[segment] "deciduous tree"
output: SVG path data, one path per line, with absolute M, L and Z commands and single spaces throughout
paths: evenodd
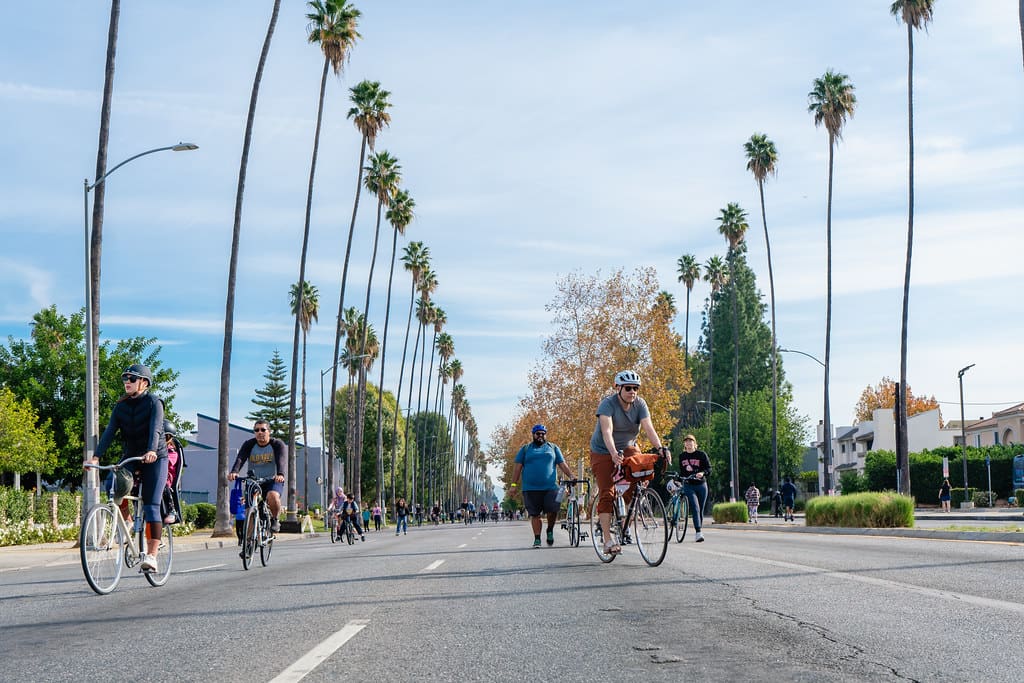
M 855 408 L 855 417 L 858 422 L 873 420 L 873 411 L 877 409 L 893 409 L 895 405 L 895 387 L 896 383 L 892 378 L 885 376 L 877 385 L 865 387 Z M 905 392 L 907 400 L 907 415 L 911 416 L 939 408 L 939 404 L 934 396 L 915 396 L 908 385 Z M 940 427 L 942 423 L 940 411 Z

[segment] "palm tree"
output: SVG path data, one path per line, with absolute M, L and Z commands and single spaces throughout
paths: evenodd
M 913 29 L 926 28 L 932 17 L 934 0 L 896 0 L 890 7 L 891 14 L 903 20 L 907 27 L 908 62 L 908 215 L 907 242 L 901 325 L 900 368 L 900 390 L 896 400 L 898 427 L 897 426 L 896 458 L 900 473 L 898 480 L 898 490 L 910 496 L 911 489 L 908 447 L 906 398 L 907 390 L 908 317 L 913 239 L 914 213 L 914 147 L 913 122 Z
M 695 282 L 700 281 L 700 267 L 694 255 L 690 254 L 685 254 L 677 260 L 677 265 L 678 281 L 684 283 L 687 292 L 685 322 L 685 343 L 684 347 L 685 351 L 684 362 L 685 367 L 688 371 L 689 353 L 688 339 L 689 323 L 690 297 Z
M 397 431 L 401 402 L 404 374 L 413 309 L 416 299 L 416 294 L 421 274 L 425 270 L 429 268 L 429 249 L 421 242 L 415 241 L 408 244 L 403 251 L 403 266 L 411 275 L 411 293 L 403 351 L 396 400 L 397 407 L 392 432 L 392 462 L 395 462 L 397 450 Z M 405 456 L 404 461 L 403 486 L 403 495 L 408 497 L 408 460 Z M 413 367 L 415 364 L 415 351 L 418 346 L 418 336 L 414 348 L 414 354 Z M 407 440 L 408 430 L 407 420 L 405 434 Z M 410 385 L 410 404 L 411 402 L 411 383 Z M 407 442 L 405 454 L 407 454 Z
M 713 315 L 715 301 L 719 292 L 729 281 L 728 269 L 720 256 L 711 256 L 704 265 L 704 279 L 711 287 L 709 298 L 707 318 L 708 324 L 708 346 L 709 352 L 707 402 L 712 400 L 713 374 L 713 353 L 714 349 L 713 338 Z
M 748 228 L 746 213 L 737 203 L 729 203 L 726 208 L 720 211 L 719 222 L 719 232 L 728 239 L 729 246 L 727 258 L 729 264 L 733 321 L 733 396 L 731 416 L 732 424 L 732 433 L 737 436 L 733 441 L 733 451 L 730 456 L 733 461 L 733 475 L 738 487 L 739 477 L 738 456 L 738 399 L 739 394 L 738 383 L 739 374 L 738 369 L 739 360 L 738 307 L 736 292 L 735 269 L 735 260 L 744 248 L 745 234 Z
M 765 134 L 755 133 L 744 145 L 747 161 L 746 169 L 753 174 L 758 185 L 769 272 L 772 344 L 772 417 L 771 440 L 772 462 L 772 483 L 775 490 L 779 488 L 777 432 L 777 363 L 778 359 L 775 317 L 775 294 L 770 242 L 766 219 L 766 213 L 764 195 L 764 181 L 769 174 L 776 175 L 777 171 L 776 166 L 778 157 L 775 145 Z
M 368 319 L 373 277 L 379 244 L 380 226 L 384 208 L 389 205 L 391 200 L 397 191 L 401 179 L 400 166 L 395 158 L 385 150 L 370 157 L 370 165 L 365 168 L 366 175 L 364 183 L 366 190 L 378 197 L 376 225 L 371 259 L 369 267 L 363 317 Z M 360 432 L 360 438 L 357 444 L 357 466 L 361 467 L 363 452 L 363 444 L 362 433 L 365 410 L 366 380 L 365 373 L 361 373 L 357 394 L 357 403 L 358 417 L 357 428 Z M 364 336 L 359 353 L 366 355 L 366 340 Z
M 343 321 L 346 338 L 346 343 L 339 359 L 339 364 L 347 370 L 348 378 L 348 389 L 347 393 L 348 405 L 346 413 L 345 444 L 345 459 L 342 480 L 348 490 L 352 490 L 353 473 L 352 464 L 353 460 L 355 423 L 354 417 L 355 411 L 355 397 L 354 384 L 359 368 L 358 347 L 362 337 L 361 331 L 363 323 L 354 307 L 348 307 L 343 313 Z M 335 452 L 335 444 L 332 444 L 332 452 Z
M 280 8 L 280 0 L 275 0 L 266 35 L 261 52 L 251 93 L 241 157 L 236 196 L 228 275 L 219 401 L 218 444 L 218 482 L 226 482 L 228 473 L 230 372 L 232 359 L 234 304 L 237 274 L 237 266 L 240 237 L 242 203 L 257 99 L 264 69 Z M 234 533 L 232 522 L 230 518 L 228 486 L 218 484 L 216 496 L 217 509 L 214 536 L 227 536 Z
M 393 241 L 386 299 L 384 327 L 381 351 L 379 387 L 383 398 L 384 374 L 390 316 L 391 297 L 397 250 L 397 239 L 399 234 L 404 235 L 406 228 L 412 219 L 415 203 L 406 190 L 399 190 L 392 199 L 386 217 L 393 229 Z M 383 399 L 378 402 L 377 425 L 377 476 L 378 484 L 377 499 L 378 505 L 382 505 L 381 494 L 383 471 Z M 391 503 L 395 502 L 395 465 L 392 450 L 391 475 Z M 397 416 L 398 397 L 396 398 L 396 422 Z M 400 376 L 398 390 L 400 393 L 401 381 Z
M 824 378 L 823 482 L 826 495 L 832 491 L 831 465 L 832 461 L 830 408 L 829 395 L 832 280 L 831 233 L 832 196 L 835 143 L 841 139 L 843 124 L 854 115 L 856 104 L 854 87 L 846 75 L 828 69 L 823 76 L 814 80 L 812 90 L 808 95 L 808 111 L 812 114 L 815 126 L 824 125 L 828 133 L 829 151 L 826 230 L 827 268 L 826 321 L 825 339 Z
M 332 69 L 336 76 L 340 76 L 343 66 L 360 35 L 356 29 L 360 12 L 343 0 L 312 0 L 307 4 L 313 11 L 307 14 L 309 35 L 308 42 L 319 44 L 324 57 L 324 63 L 319 91 L 318 106 L 307 194 L 298 281 L 300 298 L 304 290 L 305 273 L 314 182 L 323 112 L 323 108 L 328 70 Z M 295 464 L 295 412 L 300 320 L 296 315 L 293 336 L 292 370 L 290 392 L 290 432 L 288 448 L 289 476 L 287 518 L 289 522 L 296 522 L 295 503 L 296 493 L 294 476 Z M 301 300 L 297 309 L 302 310 Z
M 300 297 L 298 284 L 291 285 L 290 298 L 291 313 L 299 318 L 302 331 L 301 394 L 301 400 L 302 432 L 304 444 L 303 450 L 304 470 L 304 490 L 303 495 L 307 508 L 309 504 L 308 491 L 308 439 L 306 379 L 307 353 L 307 339 L 312 323 L 318 322 L 319 302 L 319 296 L 318 289 L 307 281 L 302 283 L 303 290 Z
M 356 191 L 350 223 L 341 280 L 333 359 L 338 358 L 343 327 L 343 317 L 346 285 L 355 225 L 363 182 L 363 173 L 366 149 L 374 150 L 377 136 L 390 123 L 391 117 L 387 110 L 391 107 L 388 97 L 390 93 L 380 88 L 379 82 L 365 80 L 350 89 L 350 99 L 353 105 L 349 110 L 347 115 L 353 122 L 361 136 L 360 154 L 358 164 Z M 337 384 L 337 365 L 332 369 L 331 400 L 329 412 L 330 438 L 329 443 L 334 444 L 334 427 L 335 399 Z M 333 475 L 328 476 L 333 486 Z M 333 465 L 333 457 L 328 461 Z
M 663 289 L 658 295 L 655 305 L 657 309 L 664 311 L 665 315 L 670 319 L 677 313 L 677 311 L 673 294 Z

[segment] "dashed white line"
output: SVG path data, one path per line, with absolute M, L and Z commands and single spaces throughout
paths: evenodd
M 368 625 L 368 620 L 351 620 L 340 630 L 323 641 L 273 679 L 270 683 L 294 683 L 299 681 L 312 671 L 346 642 Z
M 433 562 L 429 565 L 420 571 L 420 573 L 428 572 L 433 570 L 437 568 L 442 564 L 443 564 L 445 560 L 437 560 Z
M 177 574 L 182 574 L 195 572 L 212 569 L 218 568 L 226 566 L 226 564 L 218 564 L 206 566 L 173 572 Z
M 464 548 L 468 545 L 466 543 L 460 544 L 462 545 L 457 546 L 458 549 Z

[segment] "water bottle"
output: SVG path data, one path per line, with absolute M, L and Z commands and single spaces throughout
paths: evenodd
M 616 496 L 615 501 L 616 513 L 619 518 L 623 518 L 626 514 L 626 508 L 624 499 L 620 496 Z

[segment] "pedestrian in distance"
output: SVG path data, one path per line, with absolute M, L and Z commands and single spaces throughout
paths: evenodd
M 760 503 L 761 494 L 754 482 L 751 482 L 745 493 L 745 499 L 748 511 L 748 523 L 758 524 L 758 510 Z
M 285 474 L 287 470 L 287 451 L 283 441 L 271 436 L 269 422 L 261 419 L 254 423 L 254 437 L 245 441 L 239 449 L 237 457 L 227 477 L 230 482 L 235 480 L 241 467 L 247 463 L 250 472 L 261 478 L 272 478 L 272 481 L 261 484 L 262 494 L 270 510 L 271 518 L 271 532 L 277 534 L 280 530 L 279 515 L 282 507 L 281 496 L 284 490 Z
M 783 512 L 782 496 L 780 490 L 774 490 L 770 492 L 772 504 L 772 513 L 773 517 L 777 518 L 782 516 Z
M 792 477 L 786 476 L 784 482 L 780 488 L 784 510 L 784 521 L 795 521 L 793 514 L 797 492 L 797 488 L 793 482 Z
M 679 456 L 679 466 L 681 475 L 683 479 L 683 494 L 687 499 L 695 532 L 695 542 L 704 542 L 704 537 L 702 532 L 704 509 L 708 496 L 707 478 L 711 470 L 710 459 L 705 452 L 697 448 L 696 437 L 692 434 L 687 434 L 684 438 L 684 451 Z
M 396 521 L 396 530 L 395 534 L 397 537 L 400 533 L 407 534 L 408 506 L 404 497 L 398 499 L 395 507 Z
M 380 532 L 382 524 L 382 508 L 379 503 L 376 503 L 372 509 L 372 516 L 375 528 L 375 532 Z
M 370 507 L 368 502 L 363 508 L 362 512 L 363 526 L 363 530 L 368 530 L 371 517 L 371 512 Z
M 951 486 L 947 477 L 943 482 L 939 490 L 939 499 L 942 507 L 942 511 L 946 513 L 950 513 L 951 493 Z
M 118 434 L 123 441 L 122 460 L 141 456 L 142 461 L 133 463 L 130 467 L 140 485 L 146 536 L 146 547 L 140 567 L 145 572 L 157 572 L 157 555 L 163 530 L 163 517 L 161 513 L 161 503 L 167 479 L 167 457 L 166 442 L 162 433 L 164 420 L 164 405 L 162 399 L 149 392 L 153 379 L 151 371 L 146 365 L 132 364 L 122 374 L 124 393 L 115 405 L 108 423 L 98 443 L 91 463 L 97 465 Z M 130 519 L 129 502 L 123 500 L 120 512 L 126 520 Z
M 557 473 L 558 469 L 569 479 L 574 478 L 558 446 L 546 440 L 547 429 L 543 424 L 537 424 L 531 430 L 532 442 L 523 445 L 515 457 L 511 481 L 509 485 L 510 495 L 519 487 L 522 491 L 524 505 L 530 517 L 531 527 L 534 535 L 533 548 L 541 548 L 541 515 L 545 514 L 547 519 L 546 542 L 549 547 L 554 544 L 554 526 L 559 510 Z M 517 483 L 522 477 L 521 488 Z

